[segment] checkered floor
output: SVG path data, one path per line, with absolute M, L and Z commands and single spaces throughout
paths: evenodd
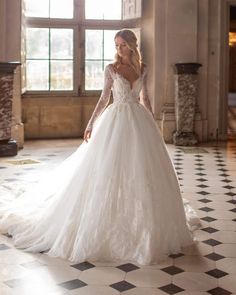
M 194 148 L 182 148 L 168 145 L 168 149 L 175 165 L 184 198 L 188 199 L 197 211 L 202 221 L 202 228 L 195 232 L 197 242 L 178 255 L 172 256 L 161 264 L 143 267 L 126 262 L 117 265 L 112 263 L 93 263 L 88 261 L 78 264 L 74 264 L 62 259 L 51 258 L 41 253 L 35 255 L 18 250 L 12 246 L 10 237 L 0 236 L 0 295 L 15 294 L 19 295 L 56 294 L 103 295 L 121 294 L 126 295 L 164 295 L 168 294 L 191 295 L 202 295 L 206 294 L 221 295 L 236 294 L 236 142 L 231 142 L 212 145 L 204 145 Z M 24 149 L 20 151 L 16 157 L 6 158 L 0 158 L 0 185 L 7 188 L 20 189 L 22 185 L 31 185 L 39 179 L 42 174 L 52 168 L 74 151 L 81 141 L 77 140 L 51 140 L 47 141 L 27 141 Z

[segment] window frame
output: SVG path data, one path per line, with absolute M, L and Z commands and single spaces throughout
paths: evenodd
M 74 33 L 73 48 L 74 59 L 73 57 L 73 90 L 26 90 L 26 86 L 23 94 L 25 96 L 63 96 L 97 96 L 102 90 L 85 90 L 85 32 L 87 29 L 96 30 L 119 30 L 123 28 L 134 28 L 140 27 L 141 21 L 141 17 L 129 19 L 113 20 L 103 20 L 85 19 L 85 0 L 74 0 L 74 15 L 73 19 L 44 18 L 34 17 L 28 17 L 24 15 L 24 9 L 22 9 L 22 17 L 24 25 L 22 31 L 27 28 L 58 28 L 73 29 Z M 26 79 L 26 36 L 23 31 L 22 36 L 22 47 L 24 45 L 22 59 L 22 79 Z M 124 15 L 123 8 L 123 3 L 122 6 L 122 15 Z M 26 80 L 23 83 L 24 86 L 26 84 Z M 141 0 L 133 0 L 134 2 Z

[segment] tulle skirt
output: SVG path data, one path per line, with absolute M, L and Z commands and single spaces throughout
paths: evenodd
M 149 264 L 156 263 L 167 255 L 179 253 L 183 247 L 190 245 L 193 241 L 191 230 L 192 226 L 198 224 L 199 220 L 194 211 L 188 204 L 183 204 L 176 175 L 161 135 L 151 114 L 140 103 L 130 102 L 118 102 L 110 105 L 96 121 L 89 143 L 83 142 L 78 149 L 32 190 L 25 193 L 13 201 L 0 205 L 0 232 L 7 232 L 12 236 L 15 246 L 33 252 L 39 252 L 46 251 L 49 255 L 66 258 L 74 262 L 91 261 L 132 261 L 141 264 Z

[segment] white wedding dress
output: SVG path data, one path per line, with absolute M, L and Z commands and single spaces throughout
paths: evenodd
M 190 245 L 193 241 L 191 227 L 199 223 L 198 217 L 188 204 L 183 205 L 178 183 L 174 169 L 161 135 L 150 111 L 151 107 L 147 94 L 146 83 L 147 72 L 145 67 L 141 76 L 132 84 L 114 70 L 113 65 L 106 66 L 104 89 L 89 123 L 87 129 L 92 129 L 92 135 L 88 143 L 83 142 L 79 148 L 31 192 L 27 192 L 10 203 L 6 202 L 0 206 L 0 229 L 2 233 L 7 232 L 12 236 L 14 245 L 27 251 L 37 252 L 46 251 L 49 255 L 63 257 L 75 262 L 90 261 L 132 261 L 141 264 L 154 264 L 167 255 L 179 253 L 183 247 Z M 113 103 L 107 106 L 110 99 L 111 90 L 113 94 Z

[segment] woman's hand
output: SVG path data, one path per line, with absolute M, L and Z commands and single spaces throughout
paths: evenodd
M 83 138 L 87 143 L 88 141 L 88 140 L 91 136 L 92 130 L 85 130 Z

